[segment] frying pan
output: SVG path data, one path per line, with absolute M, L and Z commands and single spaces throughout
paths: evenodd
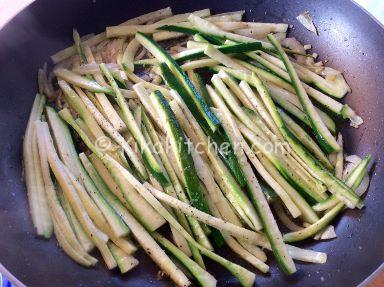
M 335 222 L 338 238 L 329 242 L 305 243 L 300 246 L 328 253 L 328 262 L 323 265 L 297 263 L 298 273 L 289 277 L 282 275 L 271 258 L 271 275 L 258 275 L 256 281 L 258 286 L 355 286 L 365 279 L 383 262 L 384 256 L 384 186 L 383 160 L 384 102 L 380 98 L 384 88 L 383 72 L 384 68 L 384 30 L 378 23 L 354 3 L 346 0 L 298 1 L 236 0 L 172 1 L 160 0 L 156 1 L 146 0 L 135 1 L 113 0 L 68 0 L 64 1 L 38 0 L 14 18 L 0 33 L 0 185 L 0 262 L 28 286 L 131 286 L 172 286 L 168 280 L 158 281 L 156 277 L 157 267 L 140 251 L 138 255 L 140 266 L 125 276 L 106 270 L 101 262 L 95 269 L 84 269 L 73 262 L 58 248 L 55 238 L 48 241 L 35 238 L 29 214 L 24 184 L 22 180 L 21 143 L 31 105 L 36 91 L 36 70 L 55 52 L 71 44 L 71 30 L 74 26 L 83 34 L 102 31 L 106 26 L 120 23 L 129 18 L 170 5 L 175 13 L 185 12 L 210 7 L 215 13 L 246 9 L 246 18 L 250 21 L 285 22 L 296 25 L 290 33 L 304 43 L 311 43 L 322 59 L 330 59 L 329 65 L 345 71 L 345 76 L 353 91 L 345 99 L 366 121 L 359 129 L 349 128 L 346 123 L 341 129 L 345 137 L 347 153 L 362 155 L 372 153 L 376 164 L 363 210 L 349 210 Z M 321 35 L 317 36 L 306 30 L 295 20 L 296 16 L 306 10 L 310 11 Z M 237 286 L 236 280 L 222 269 L 208 261 L 208 268 L 219 281 L 218 286 Z M 217 252 L 254 270 L 224 249 Z

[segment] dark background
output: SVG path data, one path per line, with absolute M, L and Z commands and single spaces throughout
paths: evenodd
M 35 238 L 28 211 L 25 188 L 22 179 L 21 156 L 21 143 L 32 101 L 37 90 L 36 79 L 37 69 L 49 60 L 50 55 L 71 44 L 72 28 L 76 27 L 82 35 L 92 32 L 100 32 L 108 25 L 118 24 L 132 17 L 171 5 L 175 14 L 210 7 L 214 13 L 245 9 L 247 21 L 286 22 L 296 25 L 289 35 L 294 35 L 304 44 L 311 43 L 322 59 L 330 59 L 329 65 L 345 72 L 345 76 L 353 91 L 345 99 L 364 119 L 365 123 L 357 130 L 344 125 L 342 131 L 345 136 L 346 151 L 362 156 L 371 153 L 376 163 L 370 188 L 365 201 L 366 207 L 362 210 L 348 210 L 336 224 L 337 239 L 328 242 L 300 244 L 300 246 L 328 253 L 328 262 L 323 265 L 296 263 L 299 270 L 292 278 L 284 276 L 270 259 L 272 266 L 270 275 L 266 276 L 257 272 L 256 285 L 266 286 L 355 286 L 369 275 L 384 261 L 384 227 L 383 218 L 384 189 L 382 185 L 384 178 L 381 158 L 383 154 L 383 102 L 379 100 L 384 90 L 384 81 L 382 73 L 384 69 L 384 29 L 351 1 L 312 0 L 308 1 L 235 1 L 231 0 L 217 1 L 212 0 L 198 1 L 160 1 L 142 0 L 138 1 L 76 0 L 57 1 L 38 0 L 12 20 L 0 33 L 0 262 L 28 286 L 141 286 L 172 286 L 169 281 L 156 281 L 157 268 L 141 251 L 137 255 L 141 265 L 125 276 L 121 276 L 116 272 L 108 272 L 101 261 L 95 269 L 85 269 L 75 264 L 58 248 L 54 238 L 48 241 Z M 315 35 L 306 30 L 295 20 L 296 16 L 306 10 L 310 11 L 321 35 Z M 237 286 L 236 280 L 215 264 L 209 264 L 209 269 L 219 280 L 219 286 Z M 224 250 L 222 252 L 229 258 L 255 270 Z

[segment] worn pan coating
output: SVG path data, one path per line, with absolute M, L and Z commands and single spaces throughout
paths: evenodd
M 56 240 L 45 241 L 35 238 L 28 211 L 25 189 L 22 180 L 21 143 L 29 111 L 36 91 L 36 70 L 55 52 L 71 44 L 71 29 L 76 26 L 82 34 L 101 31 L 106 25 L 117 24 L 131 17 L 167 6 L 172 6 L 174 12 L 185 12 L 209 7 L 215 12 L 221 12 L 245 9 L 248 21 L 289 22 L 295 26 L 291 33 L 304 43 L 311 43 L 322 58 L 329 58 L 331 66 L 345 71 L 345 75 L 354 92 L 344 99 L 365 119 L 364 125 L 358 130 L 344 126 L 346 149 L 349 153 L 364 155 L 371 152 L 376 164 L 368 195 L 365 200 L 366 208 L 361 211 L 347 211 L 336 224 L 337 240 L 313 244 L 309 243 L 300 245 L 329 253 L 328 262 L 324 265 L 297 264 L 299 271 L 294 276 L 285 277 L 272 261 L 271 276 L 258 275 L 256 281 L 258 286 L 355 286 L 366 278 L 383 262 L 384 254 L 384 195 L 383 152 L 384 104 L 382 100 L 384 89 L 384 29 L 357 5 L 347 0 L 269 1 L 244 0 L 160 1 L 142 0 L 138 1 L 76 0 L 56 1 L 38 0 L 12 20 L 0 33 L 0 211 L 0 262 L 28 286 L 130 286 L 172 286 L 168 281 L 156 281 L 157 267 L 140 251 L 138 255 L 141 265 L 126 276 L 121 276 L 114 272 L 108 272 L 101 263 L 94 269 L 85 269 L 72 262 L 56 245 Z M 318 37 L 304 29 L 294 18 L 305 10 L 310 11 L 320 32 Z M 219 286 L 236 286 L 236 280 L 216 265 L 209 262 L 209 270 L 219 279 Z M 231 259 L 236 257 L 224 250 L 222 252 Z

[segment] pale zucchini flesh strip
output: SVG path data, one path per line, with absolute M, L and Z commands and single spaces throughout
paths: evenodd
M 77 217 L 81 223 L 88 236 L 93 239 L 93 241 L 101 253 L 108 268 L 112 269 L 116 267 L 116 262 L 110 252 L 106 244 L 108 237 L 97 228 L 92 221 L 86 211 L 69 177 L 64 165 L 60 160 L 54 149 L 52 138 L 50 136 L 47 123 L 42 123 L 39 127 L 39 134 L 44 140 L 47 151 L 47 155 L 50 166 L 64 193 L 64 195 L 70 203 Z
M 83 248 L 79 242 L 61 205 L 57 197 L 55 187 L 51 177 L 50 172 L 48 160 L 46 151 L 44 138 L 38 137 L 38 142 L 41 165 L 47 199 L 53 221 L 55 232 L 56 235 L 63 241 L 65 240 L 71 247 L 67 247 L 65 243 L 63 242 L 62 247 L 67 253 L 70 257 L 75 259 L 79 263 L 84 265 L 89 266 L 96 264 L 97 260 L 88 254 Z M 71 248 L 74 251 L 66 251 Z M 77 254 L 74 257 L 73 252 Z M 79 262 L 79 257 L 81 259 Z
M 261 227 L 257 214 L 252 205 L 252 204 L 243 192 L 238 184 L 224 164 L 216 155 L 211 149 L 207 138 L 199 125 L 189 110 L 185 105 L 177 93 L 172 93 L 177 103 L 181 108 L 188 120 L 191 125 L 193 130 L 198 134 L 199 140 L 206 153 L 209 158 L 211 163 L 214 167 L 214 175 L 216 172 L 216 178 L 221 180 L 225 186 L 226 196 L 230 200 L 232 204 L 236 204 L 238 211 L 242 210 L 243 219 L 246 221 L 251 222 L 250 227 L 254 227 L 258 231 Z M 188 128 L 184 126 L 184 130 L 188 133 Z
M 181 286 L 189 286 L 190 282 L 187 278 L 173 263 L 158 246 L 154 240 L 136 220 L 127 211 L 122 217 L 141 245 L 143 245 L 144 249 L 148 254 L 159 266 L 162 269 L 169 275 L 175 283 Z M 84 142 L 106 165 L 108 169 L 112 171 L 112 175 L 118 172 L 127 180 L 131 183 L 125 175 L 129 174 L 130 175 L 129 179 L 133 179 L 136 184 L 136 178 L 129 173 L 125 168 L 115 161 L 108 155 L 101 152 L 94 146 L 83 132 L 79 129 L 68 110 L 61 110 L 60 115 L 67 123 L 73 127 L 80 136 Z M 116 176 L 115 179 L 121 188 L 121 183 L 120 176 Z M 149 245 L 149 247 L 145 247 Z
M 311 123 L 312 128 L 320 145 L 328 152 L 337 152 L 340 148 L 336 141 L 324 124 L 322 122 L 319 116 L 309 98 L 299 79 L 297 74 L 291 62 L 286 54 L 281 47 L 280 42 L 279 44 L 273 35 L 269 35 L 268 38 L 277 51 L 282 60 L 291 79 L 292 84 L 301 103 Z
M 110 164 L 120 172 L 151 205 L 175 228 L 193 245 L 199 249 L 203 254 L 227 268 L 232 274 L 238 278 L 240 283 L 244 286 L 252 286 L 255 276 L 253 273 L 240 266 L 233 263 L 221 257 L 202 246 L 194 240 L 191 236 L 178 222 L 156 199 L 136 178 L 112 158 L 108 155 L 101 152 L 91 143 L 84 133 L 82 133 L 80 129 L 76 128 L 76 124 L 69 112 L 63 112 L 64 110 L 59 113 L 72 127 L 74 127 L 85 143 L 100 159 Z
M 28 200 L 32 221 L 37 235 L 49 238 L 52 232 L 52 228 L 45 224 L 50 221 L 50 218 L 45 218 L 43 212 L 44 207 L 40 198 L 44 191 L 43 180 L 41 174 L 37 174 L 36 171 L 35 166 L 40 165 L 40 162 L 36 161 L 37 157 L 34 156 L 33 147 L 34 142 L 33 139 L 34 129 L 35 131 L 34 121 L 39 120 L 43 111 L 45 103 L 45 98 L 43 95 L 37 94 L 34 100 L 31 112 L 29 118 L 23 142 L 23 159 L 24 169 Z
M 340 211 L 344 209 L 345 204 L 341 201 L 338 203 L 328 211 L 325 214 L 320 220 L 313 224 L 301 230 L 294 232 L 288 233 L 284 235 L 284 240 L 287 242 L 294 242 L 306 239 L 307 238 L 315 236 L 318 232 L 322 230 L 338 215 Z M 371 158 L 369 155 L 364 160 L 360 162 L 350 174 L 346 180 L 346 185 L 350 186 L 354 190 L 359 186 L 362 180 L 367 172 L 367 168 Z
M 130 19 L 120 24 L 121 25 L 136 25 L 143 24 L 151 20 L 159 20 L 172 15 L 171 7 L 169 7 L 162 9 L 158 10 Z M 58 63 L 72 56 L 77 52 L 74 46 L 70 46 L 58 52 L 51 56 L 51 58 L 54 64 Z M 102 31 L 102 33 L 95 35 L 88 39 L 82 42 L 84 46 L 94 46 L 98 44 L 106 39 L 106 33 Z
M 262 191 L 250 164 L 248 162 L 243 149 L 234 149 L 237 156 L 248 181 L 249 194 L 257 210 L 265 231 L 277 261 L 278 261 L 280 267 L 285 273 L 290 274 L 294 273 L 296 269 L 295 265 L 283 241 L 283 238 L 272 213 L 265 197 Z M 220 105 L 221 110 L 224 114 L 224 116 L 231 127 L 236 133 L 236 123 L 233 119 L 228 109 L 216 94 L 216 103 Z M 239 130 L 236 136 L 241 137 Z M 210 93 L 214 96 L 216 93 Z

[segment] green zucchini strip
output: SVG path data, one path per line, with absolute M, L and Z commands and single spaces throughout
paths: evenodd
M 302 176 L 303 174 L 297 173 L 297 169 L 298 163 L 296 163 L 296 167 L 292 165 L 293 161 L 288 161 L 286 157 L 287 153 L 276 148 L 273 150 L 270 149 L 271 144 L 263 139 L 258 135 L 249 129 L 244 125 L 238 121 L 238 126 L 240 130 L 243 135 L 249 142 L 257 153 L 260 152 L 266 156 L 274 165 L 284 177 L 287 181 L 297 189 L 303 193 L 302 195 L 306 197 L 306 199 L 315 202 L 320 202 L 327 198 L 326 194 L 319 192 L 319 190 L 315 183 L 307 178 Z
M 59 158 L 54 148 L 52 139 L 49 133 L 48 125 L 45 123 L 39 124 L 39 137 L 44 138 L 47 155 L 50 166 L 63 191 L 65 196 L 72 206 L 77 218 L 78 218 L 87 234 L 93 241 L 100 252 L 109 270 L 115 268 L 117 265 L 112 255 L 107 247 L 106 243 L 108 240 L 108 236 L 98 229 L 94 224 L 88 214 L 74 186 L 69 173 L 65 166 Z
M 188 243 L 184 237 L 176 230 L 171 226 L 171 230 L 174 241 L 179 248 L 188 256 L 193 255 L 196 261 L 201 267 L 206 268 L 204 263 L 201 255 L 198 249 Z M 155 156 L 163 171 L 169 182 L 169 176 L 166 171 L 163 164 L 161 159 L 150 136 L 147 128 L 142 124 L 142 130 L 143 134 L 147 142 Z M 182 212 L 177 209 L 173 209 L 167 208 L 170 213 L 175 216 L 180 223 L 186 230 L 190 235 L 192 232 L 186 217 Z M 177 198 L 176 192 L 172 184 L 165 186 L 160 186 L 162 185 L 151 178 L 150 179 L 153 185 L 158 189 L 164 192 L 173 197 Z M 145 117 L 145 113 L 140 111 L 141 120 Z M 206 248 L 213 250 L 213 248 L 209 243 Z M 137 107 L 140 108 L 140 106 Z
M 250 73 L 250 71 L 242 65 L 240 64 L 230 57 L 221 52 L 213 46 L 209 44 L 208 44 L 204 50 L 204 54 L 213 59 L 219 62 L 225 66 L 231 68 L 248 73 Z
M 212 105 L 209 96 L 202 78 L 200 74 L 193 70 L 187 72 L 188 76 L 196 88 L 202 96 L 205 101 L 210 108 Z
M 371 160 L 371 156 L 369 155 L 356 166 L 350 174 L 350 176 L 352 176 L 355 178 L 350 180 L 353 181 L 359 182 L 363 179 L 358 178 L 361 176 L 364 177 L 367 166 Z M 340 200 L 334 195 L 333 195 L 328 198 L 328 199 L 314 205 L 313 208 L 316 211 L 322 211 L 327 210 L 335 206 Z
M 265 126 L 259 115 L 251 110 L 244 110 L 247 114 L 256 125 L 258 129 L 254 130 L 253 131 L 268 139 L 266 140 L 272 144 L 283 152 L 286 151 L 286 158 L 292 167 L 295 171 L 295 173 L 304 178 L 314 186 L 317 193 L 323 194 L 326 190 L 326 186 L 312 175 L 307 165 L 292 149 L 281 134 L 278 138 L 269 130 Z M 244 82 L 240 83 L 243 84 Z
M 177 248 L 174 244 L 164 237 L 158 233 L 154 232 L 152 235 L 158 243 L 162 246 L 180 262 L 194 277 L 199 284 L 203 287 L 216 287 L 217 281 L 212 275 L 202 268 L 194 261 L 192 260 Z
M 354 207 L 358 204 L 361 208 L 362 204 L 350 189 L 341 181 L 336 178 L 319 163 L 297 140 L 292 134 L 288 132 L 285 126 L 276 111 L 276 108 L 267 90 L 259 78 L 255 75 L 249 76 L 243 73 L 235 73 L 238 71 L 222 67 L 214 70 L 219 70 L 223 69 L 232 75 L 246 81 L 257 88 L 259 92 L 264 95 L 262 98 L 266 105 L 275 122 L 288 142 L 299 156 L 305 161 L 312 171 L 328 188 L 333 193 L 337 193 L 339 198 L 341 198 L 347 202 L 349 207 Z
M 283 61 L 287 71 L 291 79 L 291 82 L 302 105 L 303 108 L 307 115 L 319 144 L 329 153 L 335 152 L 339 150 L 340 148 L 336 141 L 324 124 L 316 111 L 300 81 L 296 72 L 292 64 L 287 55 L 283 50 L 280 44 L 274 37 L 271 33 L 268 37 L 269 40 L 275 48 L 281 59 Z
M 64 109 L 60 113 L 64 120 L 75 129 L 84 142 L 92 152 L 93 152 L 109 167 L 113 167 L 113 170 L 120 173 L 125 179 L 129 181 L 140 194 L 178 231 L 188 240 L 188 242 L 197 247 L 202 253 L 220 264 L 231 272 L 239 281 L 244 286 L 252 286 L 255 279 L 255 274 L 242 267 L 227 260 L 202 246 L 194 240 L 191 236 L 178 222 L 161 204 L 136 178 L 117 162 L 107 154 L 105 154 L 98 150 L 87 137 L 78 127 L 69 112 L 70 111 Z
M 83 166 L 94 183 L 97 187 L 101 194 L 109 204 L 113 207 L 113 205 L 119 205 L 119 209 L 124 209 L 124 207 L 118 198 L 110 191 L 108 187 L 98 173 L 93 165 L 84 153 L 80 153 L 79 157 Z M 134 253 L 137 249 L 134 244 L 127 240 L 122 238 L 119 238 L 116 245 L 124 251 L 127 255 Z M 114 209 L 121 219 L 121 216 L 115 208 Z
M 177 163 L 182 171 L 185 185 L 190 199 L 191 205 L 209 214 L 209 208 L 202 192 L 200 188 L 200 184 L 196 172 L 190 152 L 188 148 L 186 139 L 180 126 L 168 103 L 164 97 L 159 91 L 154 91 L 150 97 L 160 117 L 165 124 L 165 127 L 167 131 L 167 135 L 170 139 L 173 151 L 178 161 Z
M 222 219 L 212 216 L 207 213 L 201 211 L 179 200 L 160 191 L 145 183 L 144 186 L 159 200 L 174 208 L 179 210 L 187 215 L 194 217 L 198 220 L 218 229 L 229 234 L 234 237 L 255 244 L 260 240 L 258 233 L 233 224 L 222 220 Z
M 284 237 L 285 242 L 295 242 L 303 240 L 314 236 L 323 229 L 338 215 L 340 211 L 344 209 L 345 205 L 343 202 L 339 202 L 333 207 L 328 211 L 325 214 L 319 221 L 303 229 L 298 231 L 285 234 Z M 368 166 L 372 156 L 369 155 L 356 166 L 354 170 L 350 174 L 346 180 L 346 185 L 350 186 L 354 190 L 359 186 L 361 182 L 368 170 Z
M 188 279 L 174 264 L 157 244 L 153 238 L 149 234 L 131 214 L 124 209 L 120 210 L 118 209 L 119 214 L 122 216 L 125 222 L 132 231 L 139 243 L 156 264 L 168 274 L 175 283 L 181 286 L 189 286 L 190 284 Z M 60 115 L 71 127 L 75 129 L 84 142 L 99 158 L 106 166 L 116 181 L 120 189 L 124 189 L 122 177 L 130 183 L 130 182 L 124 175 L 125 169 L 116 162 L 108 155 L 103 153 L 95 147 L 85 134 L 79 128 L 68 110 L 64 109 L 60 112 Z M 114 208 L 118 208 L 116 205 Z M 138 220 L 141 220 L 140 216 Z
M 233 96 L 218 76 L 214 75 L 211 80 L 224 100 L 231 109 L 237 116 L 239 119 L 243 118 L 243 123 L 249 126 L 253 126 L 253 122 L 249 118 L 243 111 L 239 105 L 235 102 Z M 294 218 L 295 218 L 301 215 L 300 211 L 285 191 L 265 170 L 259 161 L 255 157 L 256 168 L 269 185 L 275 190 L 283 201 Z M 215 97 L 215 106 L 220 110 L 221 110 L 227 107 L 222 105 L 222 100 L 218 98 L 217 94 L 211 90 L 210 96 Z M 240 143 L 236 141 L 234 136 L 232 136 L 232 141 L 235 146 Z M 228 134 L 231 134 L 231 129 L 227 128 L 226 130 Z
M 121 64 L 124 68 L 125 69 L 132 72 L 134 71 L 134 58 L 136 54 L 140 47 L 140 43 L 135 39 L 132 39 L 127 46 L 124 52 L 121 60 Z
M 263 261 L 256 256 L 249 252 L 241 243 L 247 246 L 257 246 L 251 244 L 247 241 L 241 240 L 236 241 L 233 237 L 226 233 L 222 232 L 225 242 L 233 252 L 240 256 L 243 259 L 262 272 L 266 274 L 269 270 L 269 266 L 264 263 L 266 260 L 266 255 L 264 261 Z M 218 208 L 211 198 L 207 190 L 204 188 L 204 192 L 207 198 L 207 200 L 214 216 L 218 218 L 222 218 L 222 217 Z
M 60 186 L 56 184 L 58 198 L 63 208 L 68 219 L 75 234 L 81 245 L 86 252 L 90 252 L 94 249 L 95 245 L 94 244 L 88 236 L 78 220 L 75 215 L 72 208 L 69 203 L 67 199 L 64 197 L 63 192 Z
M 252 164 L 260 175 L 265 181 L 273 190 L 277 195 L 284 203 L 291 215 L 295 218 L 299 217 L 302 213 L 300 209 L 296 203 L 296 199 L 292 197 L 282 187 L 267 171 L 258 159 L 247 143 L 241 138 L 236 141 L 236 143 L 241 145 L 245 153 Z M 295 196 L 299 195 L 296 192 L 294 195 Z M 234 135 L 231 137 L 234 138 Z M 238 141 L 241 140 L 241 142 Z M 302 200 L 301 196 L 300 197 Z
M 282 236 L 266 199 L 262 191 L 250 164 L 248 162 L 242 146 L 239 149 L 235 150 L 248 180 L 248 188 L 249 194 L 257 210 L 263 226 L 263 228 L 271 245 L 272 249 L 280 267 L 285 273 L 290 274 L 296 272 L 296 268 L 290 255 L 283 241 Z M 221 98 L 215 93 L 210 94 L 215 97 L 212 98 L 223 114 L 223 122 L 225 120 L 228 126 L 226 127 L 232 129 L 232 133 L 237 139 L 242 138 L 241 134 L 237 127 L 237 125 L 227 107 Z
M 156 22 L 157 23 L 163 24 L 172 23 L 177 23 L 187 21 L 188 17 L 192 14 L 204 18 L 212 15 L 211 14 L 209 7 L 205 9 L 197 10 L 192 12 L 180 14 L 173 15 L 171 16 Z
M 198 112 L 204 119 L 212 131 L 215 131 L 219 125 L 219 121 L 215 117 L 210 111 L 203 99 L 189 79 L 185 73 L 176 62 L 164 49 L 155 42 L 148 37 L 140 33 L 136 33 L 136 39 L 160 61 L 165 63 L 175 76 L 176 80 L 183 89 L 185 89 L 186 93 L 183 99 L 187 104 L 191 108 L 198 111 Z
M 306 131 L 282 110 L 278 108 L 278 111 L 282 119 L 287 127 L 298 140 L 317 158 L 327 169 L 332 170 L 333 168 L 332 164 L 329 161 L 327 157 L 321 149 L 317 144 Z
M 69 257 L 79 264 L 88 267 L 94 266 L 97 262 L 97 259 L 93 258 L 95 260 L 93 261 L 87 259 L 83 256 L 81 256 L 79 251 L 75 249 L 67 239 L 68 234 L 64 234 L 62 227 L 59 222 L 55 217 L 53 217 L 54 233 L 58 242 L 59 245 Z
M 76 236 L 67 217 L 65 212 L 62 207 L 57 196 L 55 186 L 51 177 L 45 144 L 44 138 L 38 136 L 38 144 L 40 157 L 45 189 L 47 195 L 47 199 L 53 221 L 54 227 L 56 233 L 60 233 L 62 240 L 65 240 L 67 244 L 64 244 L 63 248 L 70 257 L 80 264 L 87 266 L 92 266 L 97 263 L 97 259 L 89 255 L 83 248 Z M 71 249 L 71 252 L 66 250 Z M 38 124 L 42 122 L 36 122 Z
M 53 131 L 53 135 L 57 144 L 59 153 L 65 165 L 69 168 L 76 178 L 79 181 L 83 183 L 87 192 L 99 209 L 106 221 L 110 226 L 113 233 L 116 237 L 120 237 L 129 233 L 129 230 L 125 224 L 117 215 L 114 211 L 100 194 L 97 188 L 92 181 L 81 164 L 74 146 L 74 143 L 69 131 L 53 109 L 47 106 L 46 110 L 49 123 Z
M 230 54 L 248 52 L 257 50 L 261 48 L 261 45 L 258 41 L 253 43 L 234 43 L 215 46 L 217 50 L 224 54 Z M 209 43 L 201 43 L 201 47 L 187 50 L 179 53 L 172 57 L 179 63 L 187 60 L 191 60 L 203 57 L 205 55 L 204 51 L 206 47 L 210 45 Z
M 143 179 L 147 179 L 148 176 L 144 166 L 141 161 L 137 154 L 133 151 L 131 147 L 120 134 L 101 113 L 88 97 L 83 94 L 79 94 L 80 98 L 83 102 L 85 106 L 92 115 L 97 122 L 109 135 L 115 142 L 121 146 Z
M 262 77 L 265 81 L 265 85 L 273 99 L 279 105 L 304 123 L 309 127 L 311 127 L 310 122 L 306 114 L 302 111 L 302 107 L 295 94 L 293 94 L 286 90 L 274 84 L 266 79 L 264 74 L 260 74 L 263 72 L 267 75 L 274 75 L 269 73 L 246 62 L 242 61 L 241 63 L 245 66 L 253 70 L 259 69 L 257 74 Z M 218 66 L 212 68 L 215 72 L 224 71 L 241 81 L 244 81 L 253 86 L 252 76 L 244 72 L 229 68 L 225 67 Z M 330 131 L 334 134 L 336 134 L 336 124 L 327 114 L 323 112 L 319 109 L 315 108 L 324 123 Z
M 128 20 L 119 25 L 136 25 L 143 24 L 149 21 L 159 20 L 172 15 L 171 7 L 167 7 L 162 9 L 151 12 Z M 76 53 L 76 50 L 74 46 L 70 46 L 58 52 L 51 56 L 53 63 L 56 64 L 70 57 Z M 98 44 L 106 39 L 106 32 L 101 33 L 93 36 L 83 42 L 83 46 L 93 46 Z
M 253 109 L 253 105 L 245 95 L 241 88 L 240 89 L 239 85 L 234 78 L 227 73 L 221 70 L 218 74 L 227 86 L 229 87 L 233 94 L 235 94 L 237 98 L 243 105 L 245 107 L 249 109 Z M 271 123 L 273 123 L 272 119 L 271 118 Z
M 226 152 L 223 152 L 222 149 L 218 149 L 220 157 L 224 162 L 234 176 L 241 187 L 245 186 L 245 180 L 236 158 L 233 152 L 232 147 L 228 147 Z M 208 127 L 205 121 L 201 118 L 200 114 L 193 111 L 195 105 L 191 105 L 191 111 L 193 115 L 196 119 L 203 130 L 207 135 L 213 143 L 220 147 L 226 142 L 228 142 L 227 137 L 224 131 L 220 128 L 214 132 Z M 172 73 L 166 65 L 162 63 L 160 67 L 162 75 L 168 85 L 173 89 L 179 93 L 183 100 L 186 98 L 185 91 L 181 86 L 176 83 Z M 189 110 L 188 103 L 186 103 Z
M 33 128 L 33 132 L 31 142 L 32 140 L 32 150 L 34 167 L 35 179 L 37 190 L 38 195 L 37 196 L 39 203 L 39 216 L 42 221 L 43 227 L 43 231 L 42 236 L 46 238 L 50 238 L 53 232 L 53 227 L 52 216 L 51 216 L 47 198 L 44 181 L 41 163 L 40 155 L 38 147 L 38 141 L 37 137 L 36 128 Z
M 214 24 L 195 15 L 189 15 L 188 19 L 198 31 L 204 34 L 207 34 L 211 36 L 215 36 L 220 38 L 227 39 L 238 42 L 251 43 L 256 42 L 261 44 L 262 48 L 270 50 L 273 49 L 273 45 L 269 43 L 261 41 L 255 40 L 255 39 L 236 34 L 224 31 L 219 28 Z
M 340 199 L 344 200 L 347 206 L 354 208 L 357 205 L 361 205 L 360 200 L 349 187 L 346 186 L 343 182 L 338 179 L 318 161 L 309 153 L 287 128 L 281 118 L 266 88 L 260 79 L 253 73 L 253 84 L 255 85 L 265 104 L 284 137 L 288 142 L 296 153 L 304 160 L 310 169 L 312 174 L 316 175 L 315 177 L 322 181 L 332 193 L 336 194 Z
M 61 79 L 71 84 L 88 90 L 92 92 L 99 93 L 103 93 L 111 95 L 114 95 L 112 89 L 110 88 L 99 85 L 96 81 L 86 78 L 66 69 L 60 68 L 55 70 L 54 71 L 55 75 L 60 79 Z
M 149 135 L 153 142 L 157 152 L 160 157 L 164 167 L 171 181 L 174 188 L 176 194 L 178 198 L 184 202 L 189 204 L 189 201 L 174 170 L 171 163 L 168 158 L 163 146 L 158 136 L 154 127 L 144 112 L 143 114 L 143 122 L 148 131 Z M 211 243 L 205 233 L 200 224 L 197 220 L 192 217 L 187 217 L 190 226 L 194 236 L 199 243 L 209 249 L 212 249 Z
M 200 126 L 180 97 L 176 92 L 172 93 L 175 100 L 178 105 L 182 110 L 183 116 L 188 119 L 190 126 L 184 126 L 183 128 L 187 135 L 191 125 L 193 130 L 197 135 L 201 144 L 213 167 L 215 177 L 218 182 L 222 181 L 223 191 L 228 199 L 245 222 L 247 222 L 250 227 L 259 230 L 261 227 L 257 214 L 252 205 L 252 204 L 242 190 L 238 183 L 217 155 L 209 143 L 208 139 L 205 135 Z M 178 119 L 180 124 L 181 116 Z
M 121 249 L 116 245 L 114 243 L 108 242 L 108 247 L 116 261 L 119 269 L 122 274 L 124 274 L 131 270 L 139 264 L 138 260 L 132 256 L 128 255 Z
M 304 82 L 308 84 L 312 84 L 313 85 L 323 92 L 332 96 L 336 98 L 342 98 L 346 93 L 351 91 L 347 85 L 340 86 L 334 85 L 330 83 L 325 79 L 317 74 L 313 72 L 309 69 L 297 63 L 293 62 L 292 63 L 297 72 L 300 79 Z M 259 51 L 258 54 L 270 63 L 278 67 L 283 70 L 286 70 L 284 64 L 281 60 L 274 56 L 261 51 Z
M 185 63 L 180 66 L 183 71 L 188 71 L 196 69 L 204 68 L 208 67 L 212 67 L 218 65 L 219 63 L 217 60 L 213 59 L 201 59 L 197 60 L 191 61 Z
M 161 183 L 167 185 L 168 182 L 163 173 L 154 156 L 150 150 L 143 136 L 139 127 L 135 121 L 131 111 L 130 110 L 127 103 L 124 99 L 116 83 L 107 67 L 103 64 L 100 64 L 100 68 L 106 77 L 114 92 L 116 96 L 116 100 L 121 110 L 122 114 L 122 118 L 124 122 L 128 128 L 130 132 L 138 144 L 143 157 L 144 162 L 147 168 L 154 177 Z
M 265 84 L 269 90 L 269 85 L 275 85 L 281 89 L 285 89 L 286 95 L 289 95 L 292 103 L 295 103 L 296 106 L 305 112 L 300 101 L 290 83 L 288 83 L 282 79 L 275 75 L 256 66 L 245 61 L 237 60 L 237 62 L 241 64 L 250 70 L 254 72 L 261 78 L 266 81 Z M 315 111 L 319 114 L 319 116 L 330 131 L 334 134 L 334 123 L 327 123 L 330 121 L 332 122 L 331 118 L 325 113 L 316 107 L 314 107 Z M 311 123 L 308 116 L 307 116 L 309 124 Z
M 80 162 L 69 130 L 67 126 L 54 110 L 53 108 L 47 107 L 46 110 L 49 124 L 52 130 L 58 151 L 62 160 L 65 164 L 85 185 L 90 194 L 97 195 L 98 193 L 97 189 L 92 181 L 84 169 Z M 165 223 L 163 219 L 158 215 L 156 211 L 151 208 L 146 202 L 129 184 L 124 183 L 124 188 L 120 190 L 124 193 L 124 196 L 135 215 L 139 215 L 143 223 L 151 230 L 155 230 Z

